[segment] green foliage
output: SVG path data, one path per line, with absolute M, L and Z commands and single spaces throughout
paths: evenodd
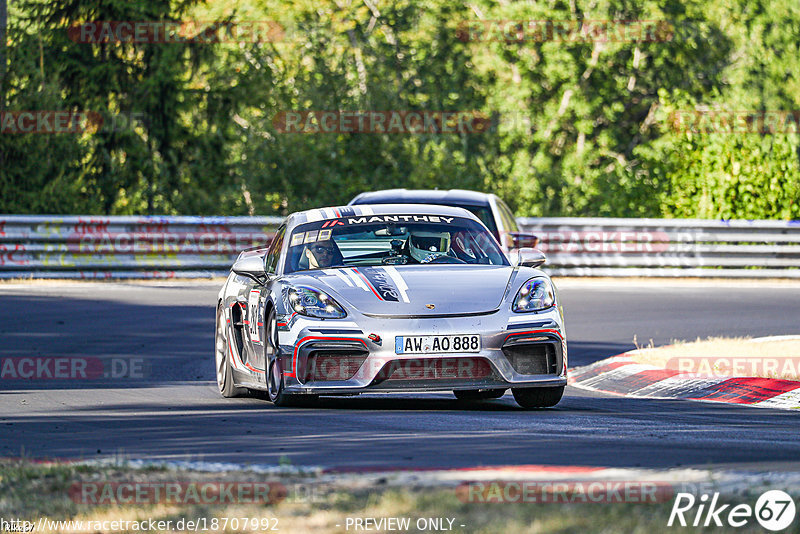
M 742 218 L 751 219 L 779 218 L 784 219 L 800 219 L 800 170 L 798 166 L 797 139 L 789 140 L 786 135 L 762 137 L 755 135 L 731 137 L 718 135 L 708 138 L 686 135 L 678 145 L 684 154 L 676 168 L 667 178 L 669 188 L 663 199 L 662 209 L 667 216 L 724 219 Z
M 315 206 L 345 203 L 360 191 L 383 188 L 464 188 L 497 192 L 521 215 L 740 218 L 799 218 L 800 144 L 797 134 L 691 134 L 671 128 L 671 113 L 683 110 L 800 110 L 800 6 L 793 0 L 723 0 L 711 3 L 694 0 L 600 0 L 596 2 L 397 1 L 283 0 L 105 2 L 24 0 L 11 7 L 5 110 L 95 110 L 107 117 L 135 117 L 130 126 L 74 135 L 0 135 L 0 213 L 104 213 L 281 214 Z M 459 134 L 281 133 L 272 121 L 281 111 L 394 110 L 477 111 L 493 117 L 493 127 L 486 133 Z M 184 20 L 277 21 L 286 31 L 282 41 L 80 44 L 67 37 L 70 24 L 95 20 Z M 583 40 L 461 40 L 464 22 L 481 20 L 586 21 L 611 20 L 664 21 L 655 41 Z

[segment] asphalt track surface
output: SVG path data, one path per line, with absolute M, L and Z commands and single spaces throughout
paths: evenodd
M 282 409 L 256 398 L 222 399 L 213 380 L 214 303 L 219 283 L 0 284 L 0 357 L 84 357 L 117 362 L 117 371 L 133 362 L 136 376 L 87 380 L 59 379 L 28 380 L 0 379 L 0 455 L 92 459 L 112 456 L 161 460 L 218 461 L 245 464 L 276 464 L 285 456 L 294 465 L 347 469 L 428 468 L 531 464 L 669 468 L 674 467 L 721 467 L 767 470 L 800 469 L 800 413 L 704 402 L 634 399 L 569 389 L 556 409 L 530 412 L 519 409 L 510 394 L 491 402 L 460 404 L 449 393 L 400 396 L 377 395 L 323 400 L 317 407 Z M 560 292 L 566 312 L 571 366 L 582 365 L 631 349 L 634 341 L 659 343 L 714 335 L 759 336 L 799 333 L 800 284 L 749 285 L 729 282 L 722 286 L 664 282 L 625 284 L 565 283 Z

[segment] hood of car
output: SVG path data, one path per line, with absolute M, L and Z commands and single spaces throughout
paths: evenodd
M 350 267 L 301 272 L 291 276 L 293 284 L 307 284 L 329 293 L 348 310 L 356 310 L 365 314 L 386 316 L 472 314 L 496 310 L 503 300 L 514 269 L 508 266 L 458 265 L 414 265 L 412 266 Z

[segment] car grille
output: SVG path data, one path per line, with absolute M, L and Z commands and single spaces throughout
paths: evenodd
M 313 381 L 331 381 L 348 380 L 354 377 L 367 357 L 369 353 L 357 354 L 353 354 L 349 352 L 320 350 L 311 352 L 309 355 L 304 382 Z
M 386 364 L 375 379 L 380 380 L 465 380 L 486 379 L 492 375 L 492 369 L 489 363 L 483 358 L 473 357 L 461 358 L 413 358 L 393 361 Z
M 557 374 L 557 360 L 555 343 L 537 343 L 535 344 L 519 344 L 502 347 L 503 352 L 511 365 L 517 373 L 527 375 Z

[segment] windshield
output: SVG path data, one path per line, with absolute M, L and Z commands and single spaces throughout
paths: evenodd
M 492 233 L 497 234 L 497 226 L 491 212 L 489 208 L 485 206 L 469 206 L 463 205 L 457 207 L 462 207 L 466 209 L 478 217 L 487 227 Z
M 477 222 L 466 218 L 428 215 L 374 215 L 313 222 L 297 226 L 289 238 L 289 247 L 284 272 L 355 266 L 455 264 L 509 265 L 491 234 Z
M 396 198 L 392 199 L 366 199 L 363 201 L 353 201 L 354 205 L 363 204 L 388 204 L 395 203 L 430 204 L 441 205 L 464 208 L 476 216 L 495 236 L 499 238 L 498 229 L 491 210 L 488 205 L 469 205 L 456 202 L 450 202 L 435 200 L 421 200 Z

